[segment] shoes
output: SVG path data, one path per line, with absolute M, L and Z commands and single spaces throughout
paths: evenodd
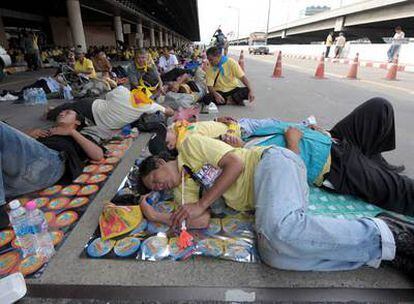
M 1 97 L 0 96 L 0 101 L 14 101 L 20 98 L 17 96 L 15 96 L 9 93 L 7 93 L 7 94 Z
M 382 219 L 387 225 L 390 229 L 393 234 L 396 246 L 396 255 L 395 259 L 389 262 L 391 266 L 405 273 L 414 279 L 414 223 L 398 218 L 397 217 L 387 213 L 380 213 L 376 218 Z
M 371 158 L 383 167 L 390 171 L 392 171 L 396 173 L 400 173 L 404 171 L 405 170 L 405 166 L 403 165 L 398 165 L 400 166 L 389 164 L 381 154 L 379 154 Z

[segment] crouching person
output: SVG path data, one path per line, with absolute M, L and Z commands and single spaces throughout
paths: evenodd
M 7 226 L 7 217 L 4 208 L 7 199 L 46 188 L 60 181 L 69 182 L 81 174 L 87 159 L 98 161 L 102 159 L 104 155 L 102 148 L 87 137 L 81 134 L 80 131 L 84 125 L 84 117 L 72 110 L 64 110 L 57 117 L 55 126 L 47 130 L 35 129 L 29 131 L 25 134 L 0 121 L 0 206 L 0 226 Z
M 306 168 L 300 156 L 290 150 L 279 147 L 257 147 L 250 149 L 234 148 L 218 140 L 194 134 L 187 137 L 179 147 L 177 159 L 168 161 L 152 156 L 143 161 L 140 174 L 141 182 L 149 190 L 158 190 L 174 189 L 176 202 L 181 200 L 181 175 L 184 170 L 192 172 L 199 176 L 201 172 L 210 171 L 209 176 L 201 176 L 198 182 L 187 176 L 185 182 L 186 204 L 180 207 L 171 217 L 172 226 L 179 227 L 182 221 L 197 219 L 208 211 L 209 206 L 220 197 L 223 197 L 227 205 L 239 211 L 256 210 L 256 231 L 258 235 L 259 251 L 263 261 L 273 267 L 294 270 L 313 270 L 326 271 L 354 269 L 366 265 L 379 268 L 381 261 L 391 261 L 392 265 L 413 275 L 414 270 L 411 261 L 414 257 L 414 225 L 385 214 L 372 218 L 362 218 L 350 220 L 325 217 L 318 217 L 308 214 L 307 207 L 309 201 Z M 213 182 L 212 186 L 199 197 L 199 190 L 202 184 Z M 217 170 L 217 178 L 213 181 L 209 181 L 211 169 Z M 148 169 L 148 163 L 153 163 L 152 170 Z M 205 170 L 205 166 L 209 166 L 210 170 Z

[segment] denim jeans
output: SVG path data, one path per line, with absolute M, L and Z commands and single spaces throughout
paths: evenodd
M 399 52 L 401 46 L 402 45 L 392 44 L 388 50 L 387 52 L 388 60 L 390 61 L 394 60 L 395 54 L 396 56 Z
M 378 219 L 361 218 L 353 220 L 314 216 L 307 214 L 308 197 L 309 191 L 306 176 L 306 169 L 300 157 L 291 151 L 283 148 L 274 147 L 265 151 L 255 171 L 256 230 L 258 235 L 258 247 L 262 260 L 269 265 L 276 268 L 294 270 L 312 270 L 325 271 L 354 269 L 364 265 L 378 267 L 382 259 L 393 259 L 395 254 L 395 243 L 391 232 L 384 222 Z
M 6 198 L 13 197 L 39 190 L 54 184 L 63 176 L 65 168 L 64 162 L 58 152 L 50 149 L 36 140 L 0 121 L 0 205 L 6 204 Z

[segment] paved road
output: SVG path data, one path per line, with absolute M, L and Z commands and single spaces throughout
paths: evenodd
M 273 71 L 275 57 L 271 55 L 265 56 L 246 55 L 245 60 L 246 73 L 254 88 L 256 97 L 256 101 L 248 108 L 232 107 L 221 108 L 221 113 L 234 115 L 238 117 L 248 116 L 260 118 L 272 116 L 291 121 L 300 121 L 312 114 L 316 116 L 319 124 L 327 128 L 331 127 L 339 120 L 364 101 L 376 96 L 383 97 L 391 101 L 395 109 L 397 142 L 397 149 L 389 153 L 385 153 L 385 157 L 395 164 L 403 163 L 407 166 L 406 174 L 414 177 L 414 127 L 414 73 L 399 73 L 399 81 L 384 81 L 385 70 L 372 68 L 360 68 L 359 73 L 361 80 L 349 80 L 344 78 L 349 66 L 338 64 L 327 64 L 326 69 L 330 73 L 324 81 L 312 78 L 317 62 L 312 60 L 305 60 L 283 59 L 283 72 L 284 78 L 274 79 L 270 77 Z

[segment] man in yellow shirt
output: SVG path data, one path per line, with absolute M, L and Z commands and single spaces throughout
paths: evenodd
M 77 75 L 81 74 L 88 77 L 89 78 L 96 78 L 96 73 L 93 64 L 93 62 L 85 57 L 85 53 L 81 51 L 76 51 L 75 53 L 76 61 L 74 66 L 75 72 Z
M 208 226 L 208 209 L 218 198 L 223 197 L 227 205 L 239 211 L 255 211 L 255 228 L 258 235 L 258 250 L 263 261 L 274 268 L 304 271 L 330 271 L 355 269 L 365 265 L 378 268 L 382 260 L 391 261 L 391 266 L 414 275 L 414 267 L 410 261 L 414 256 L 410 249 L 414 246 L 414 226 L 406 221 L 385 213 L 373 218 L 344 219 L 316 216 L 308 213 L 309 195 L 305 165 L 297 153 L 281 147 L 264 147 L 253 149 L 234 148 L 220 141 L 199 135 L 194 134 L 187 137 L 178 150 L 179 154 L 177 160 L 168 160 L 155 156 L 147 158 L 140 165 L 139 182 L 149 190 L 173 190 L 180 193 L 180 186 L 184 183 L 184 204 L 171 215 L 158 212 L 144 200 L 140 204 L 144 214 L 150 221 L 161 221 L 178 228 L 185 219 L 188 223 L 196 221 L 199 228 Z M 201 186 L 205 191 L 200 195 L 198 190 Z M 177 202 L 182 197 L 175 192 Z
M 326 44 L 325 58 L 328 58 L 329 57 L 330 49 L 333 44 L 333 32 L 330 32 L 327 37 L 326 39 L 325 46 Z
M 209 93 L 199 101 L 205 104 L 213 102 L 219 105 L 230 104 L 244 105 L 243 101 L 247 99 L 251 102 L 254 102 L 255 97 L 249 82 L 242 69 L 236 61 L 221 54 L 220 50 L 216 47 L 212 47 L 207 50 L 207 56 L 211 66 L 206 70 L 206 80 Z M 239 85 L 244 84 L 244 87 Z

